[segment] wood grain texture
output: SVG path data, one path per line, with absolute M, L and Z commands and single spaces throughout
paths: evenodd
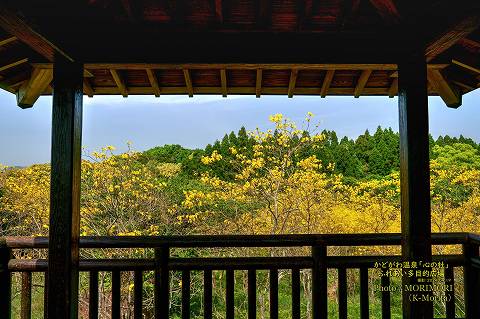
M 83 65 L 79 63 L 73 63 L 67 60 L 63 56 L 55 55 L 54 80 L 55 89 L 53 95 L 51 165 L 50 217 L 48 261 L 48 318 L 55 318 L 76 319 L 78 311 L 78 274 L 79 252 L 80 204 L 82 114 L 83 88 Z
M 429 144 L 427 85 L 427 69 L 423 55 L 419 54 L 407 57 L 399 64 L 398 91 L 400 146 L 400 173 L 401 207 L 402 251 L 402 258 L 406 261 L 428 261 L 432 259 L 431 230 Z M 416 318 L 433 318 L 433 306 L 431 302 L 414 302 L 409 299 L 409 293 L 403 289 L 403 314 L 405 319 Z M 417 279 L 403 276 L 403 284 L 418 284 Z

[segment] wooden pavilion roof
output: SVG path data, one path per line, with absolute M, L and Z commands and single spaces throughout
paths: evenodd
M 17 95 L 18 104 L 23 107 L 31 107 L 39 96 L 51 94 L 54 56 L 58 54 L 68 59 L 85 62 L 84 92 L 87 96 L 122 94 L 125 98 L 129 95 L 198 94 L 232 94 L 271 95 L 314 95 L 324 97 L 328 95 L 381 95 L 393 97 L 397 94 L 397 62 L 420 47 L 424 50 L 428 65 L 429 95 L 440 95 L 448 106 L 459 107 L 462 95 L 478 88 L 480 83 L 480 1 L 460 0 L 429 0 L 417 1 L 383 0 L 176 0 L 102 0 L 46 1 L 4 0 L 0 6 L 0 87 Z

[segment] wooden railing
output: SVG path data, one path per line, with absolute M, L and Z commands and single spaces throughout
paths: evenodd
M 223 270 L 226 274 L 226 303 L 225 318 L 234 319 L 234 290 L 235 271 L 244 270 L 248 271 L 248 319 L 256 318 L 257 295 L 256 283 L 258 270 L 269 271 L 270 318 L 277 319 L 279 306 L 278 295 L 278 270 L 291 269 L 291 285 L 292 319 L 301 318 L 300 297 L 301 290 L 300 270 L 312 269 L 312 318 L 327 318 L 327 269 L 336 269 L 338 278 L 338 315 L 340 319 L 347 318 L 347 269 L 355 268 L 360 270 L 360 318 L 369 318 L 369 270 L 376 263 L 402 261 L 399 255 L 391 256 L 332 256 L 327 254 L 329 247 L 342 246 L 399 246 L 402 242 L 399 234 L 341 234 L 335 235 L 317 235 L 189 236 L 149 237 L 81 237 L 80 244 L 81 249 L 98 248 L 120 249 L 135 248 L 154 249 L 154 258 L 146 259 L 80 259 L 79 272 L 89 272 L 89 318 L 98 318 L 98 272 L 111 272 L 111 318 L 120 318 L 121 285 L 121 272 L 134 272 L 134 303 L 133 318 L 142 319 L 143 275 L 144 271 L 153 271 L 155 280 L 154 289 L 154 318 L 168 318 L 170 289 L 169 280 L 172 271 L 181 271 L 182 319 L 190 318 L 190 290 L 191 270 L 203 271 L 203 318 L 212 319 L 212 270 Z M 11 275 L 15 272 L 21 273 L 21 319 L 31 318 L 32 272 L 47 272 L 49 262 L 44 259 L 14 259 L 13 250 L 48 249 L 48 237 L 7 237 L 0 239 L 0 318 L 11 318 Z M 466 233 L 433 234 L 432 245 L 462 245 L 462 254 L 435 255 L 432 261 L 442 261 L 448 264 L 444 274 L 445 281 L 453 285 L 455 267 L 463 267 L 465 311 L 467 318 L 480 318 L 480 265 L 479 252 L 480 236 Z M 176 258 L 170 256 L 170 250 L 180 248 L 209 248 L 213 247 L 233 248 L 244 247 L 311 247 L 311 255 L 283 257 L 232 257 Z M 381 312 L 384 319 L 391 318 L 390 293 L 387 289 L 381 292 Z M 447 318 L 455 318 L 455 297 L 445 301 L 445 313 Z M 390 284 L 388 276 L 381 276 L 381 285 L 386 287 Z M 45 308 L 49 306 L 45 297 Z

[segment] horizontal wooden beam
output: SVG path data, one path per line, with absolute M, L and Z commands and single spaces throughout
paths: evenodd
M 111 69 L 110 72 L 119 90 L 123 97 L 128 97 L 128 91 L 125 83 L 118 71 Z
M 355 63 L 337 64 L 314 63 L 310 64 L 304 63 L 220 63 L 134 63 L 86 63 L 85 68 L 89 70 L 102 70 L 106 69 L 125 70 L 142 70 L 146 69 L 169 70 L 173 69 L 177 70 L 190 69 L 217 69 L 240 70 L 255 70 L 259 69 L 270 70 L 289 70 L 293 69 L 304 70 L 366 70 L 393 71 L 397 71 L 397 64 L 359 64 Z M 53 63 L 32 63 L 32 66 L 43 68 L 53 68 Z M 445 63 L 428 64 L 428 68 L 444 68 L 450 65 Z
M 447 81 L 439 70 L 435 70 L 429 69 L 431 70 L 427 70 L 427 74 L 428 80 L 431 85 L 436 90 L 443 100 L 448 107 L 457 108 L 462 104 L 462 96 L 458 89 L 455 88 Z
M 410 35 L 399 28 L 388 28 L 365 31 L 361 30 L 318 32 L 275 32 L 268 30 L 253 32 L 247 30 L 234 32 L 230 29 L 220 30 L 186 30 L 183 24 L 177 27 L 171 24 L 152 28 L 145 24 L 110 23 L 99 21 L 92 21 L 87 24 L 61 21 L 64 28 L 59 28 L 53 22 L 41 28 L 53 39 L 59 39 L 75 57 L 87 64 L 102 61 L 109 61 L 113 63 L 129 62 L 144 63 L 264 63 L 268 61 L 272 63 L 378 63 L 390 64 L 396 63 L 406 54 L 412 52 Z M 329 44 L 319 47 L 319 43 Z M 188 41 L 179 41 L 179 39 L 188 39 Z M 168 46 L 162 45 L 168 42 Z
M 54 56 L 56 52 L 73 62 L 73 58 L 71 57 L 64 51 L 35 30 L 22 18 L 5 6 L 0 6 L 0 27 L 27 45 L 32 49 L 41 55 L 49 61 L 54 62 Z
M 152 88 L 155 96 L 158 97 L 160 97 L 160 89 L 159 85 L 158 80 L 153 70 L 147 68 L 146 70 L 149 81 Z
M 41 69 L 37 68 L 33 70 L 30 79 L 23 84 L 16 93 L 17 97 L 17 104 L 22 108 L 28 108 L 33 106 L 36 101 L 44 92 L 50 84 L 53 78 L 53 69 Z
M 24 58 L 10 63 L 2 66 L 0 66 L 0 72 L 14 67 L 25 63 L 28 62 L 28 58 Z
M 192 95 L 197 94 L 222 94 L 222 87 L 220 86 L 212 87 L 196 86 L 192 88 Z M 227 94 L 231 95 L 244 94 L 248 94 L 255 95 L 257 91 L 255 86 L 241 87 L 230 87 L 227 88 Z M 261 95 L 288 95 L 288 87 L 266 87 L 262 86 Z M 355 88 L 343 87 L 330 87 L 328 90 L 327 95 L 336 95 L 353 96 Z M 295 91 L 295 95 L 308 95 L 317 96 L 321 94 L 321 88 L 317 87 L 296 87 Z M 177 94 L 190 94 L 189 87 L 184 86 L 180 87 L 162 87 L 162 95 Z M 97 95 L 116 95 L 121 94 L 117 87 L 95 87 L 93 92 Z M 134 87 L 130 86 L 128 90 L 129 95 L 152 95 L 153 91 L 151 87 Z M 388 95 L 389 86 L 382 88 L 364 88 L 362 95 Z

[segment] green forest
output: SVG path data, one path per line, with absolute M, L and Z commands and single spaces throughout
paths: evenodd
M 271 129 L 247 131 L 243 126 L 238 132 L 232 132 L 202 149 L 188 149 L 178 145 L 165 145 L 137 153 L 129 142 L 127 152 L 118 153 L 113 145 L 91 153 L 85 150 L 82 166 L 81 223 L 81 236 L 97 236 L 215 234 L 391 233 L 400 231 L 399 134 L 391 129 L 378 127 L 374 133 L 367 131 L 356 138 L 338 137 L 335 131 L 322 131 L 313 124 L 313 114 L 309 113 L 301 127 L 279 114 L 270 116 Z M 432 232 L 477 232 L 480 228 L 480 144 L 468 137 L 430 136 Z M 49 228 L 49 200 L 50 164 L 37 164 L 23 168 L 0 167 L 0 236 L 47 236 Z M 152 249 L 112 250 L 82 250 L 82 258 L 152 258 Z M 285 251 L 240 249 L 215 251 L 214 256 L 235 256 L 309 254 L 307 250 L 299 248 Z M 329 255 L 399 254 L 398 248 L 373 247 L 369 248 L 339 247 L 328 251 Z M 235 276 L 236 313 L 240 318 L 246 315 L 246 274 L 238 271 Z M 268 274 L 258 272 L 258 318 L 268 318 Z M 224 273 L 218 271 L 214 276 L 214 318 L 221 318 L 224 314 Z M 358 274 L 353 270 L 348 272 L 349 314 L 354 318 L 358 313 Z M 201 274 L 192 273 L 192 318 L 202 317 Z M 301 272 L 302 290 L 302 318 L 310 317 L 311 272 L 306 270 Z M 131 312 L 133 276 L 126 271 L 122 276 L 122 310 L 126 315 Z M 108 317 L 111 280 L 108 274 L 101 274 L 101 306 L 103 317 Z M 172 275 L 171 317 L 180 317 L 180 277 Z M 153 275 L 146 272 L 144 286 L 145 314 L 148 318 L 152 314 Z M 42 275 L 34 277 L 34 318 L 41 318 Z M 289 271 L 280 271 L 279 292 L 280 303 L 289 304 Z M 336 316 L 336 273 L 329 273 L 329 310 L 332 317 Z M 80 313 L 88 314 L 88 278 L 82 275 Z M 171 251 L 174 257 L 211 256 L 212 252 L 200 252 L 193 249 Z M 456 275 L 458 316 L 463 312 L 462 277 Z M 371 290 L 371 314 L 374 318 L 380 311 L 380 297 Z M 392 318 L 401 318 L 401 303 L 398 294 L 392 298 Z M 458 247 L 434 246 L 434 254 L 458 253 Z M 37 251 L 20 257 L 45 258 L 45 252 Z M 281 319 L 290 316 L 290 307 L 281 306 Z M 442 304 L 436 304 L 436 316 L 445 316 Z M 19 303 L 18 293 L 13 303 L 16 308 Z M 379 284 L 372 275 L 370 285 Z M 16 277 L 16 290 L 21 280 Z

